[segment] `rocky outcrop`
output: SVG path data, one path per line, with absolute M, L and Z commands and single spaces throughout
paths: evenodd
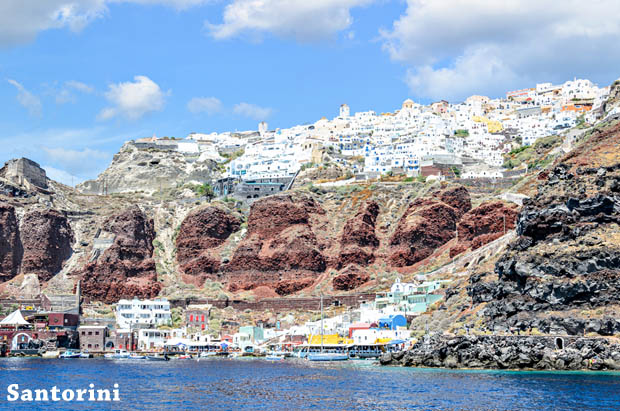
M 463 368 L 520 369 L 555 370 L 620 370 L 620 346 L 602 338 L 572 338 L 501 336 L 484 336 L 466 335 L 457 337 L 434 336 L 417 343 L 410 350 L 396 353 L 386 353 L 379 359 L 382 365 L 395 365 L 425 367 Z
M 356 266 L 350 266 L 342 273 L 333 278 L 332 283 L 334 290 L 345 291 L 350 291 L 360 287 L 366 283 L 370 280 L 370 276 L 366 273 L 362 271 Z
M 416 199 L 408 208 L 400 219 L 390 240 L 391 252 L 389 262 L 392 266 L 400 267 L 410 266 L 428 257 L 437 249 L 455 237 L 456 225 L 460 218 L 464 214 L 472 207 L 467 190 L 462 187 L 446 189 L 434 194 L 434 198 L 426 198 Z M 442 201 L 444 199 L 450 203 Z
M 486 304 L 482 312 L 486 318 L 486 328 L 494 330 L 519 329 L 525 331 L 534 329 L 571 335 L 593 332 L 605 335 L 618 329 L 618 325 L 597 317 L 580 314 L 585 311 L 602 307 L 609 309 L 620 304 L 620 197 L 610 189 L 620 176 L 620 168 L 613 167 L 592 173 L 586 170 L 570 173 L 567 165 L 559 165 L 553 169 L 535 197 L 524 202 L 524 208 L 518 218 L 516 230 L 519 236 L 499 259 L 495 266 L 496 280 L 490 275 L 475 275 L 471 277 L 468 292 L 474 304 Z M 600 325 L 590 324 L 591 320 L 599 321 Z M 595 193 L 589 197 L 583 193 Z
M 339 269 L 350 264 L 357 264 L 365 266 L 372 264 L 375 259 L 374 252 L 379 245 L 379 240 L 376 235 L 375 228 L 377 217 L 379 213 L 379 207 L 376 202 L 372 201 L 362 206 L 354 218 L 350 219 L 345 225 L 340 240 L 340 253 L 335 267 Z
M 465 187 L 461 186 L 454 186 L 438 191 L 432 195 L 439 198 L 443 202 L 453 207 L 457 211 L 457 215 L 459 218 L 472 209 L 471 199 L 470 195 L 468 191 Z
M 64 262 L 71 256 L 74 237 L 70 224 L 64 215 L 54 210 L 37 210 L 26 214 L 20 222 L 20 231 L 23 248 L 23 256 L 21 264 L 21 272 L 26 274 L 31 273 L 37 274 L 40 281 L 47 281 L 61 270 Z
M 140 208 L 134 206 L 106 219 L 102 225 L 102 230 L 115 236 L 113 244 L 95 260 L 86 265 L 80 274 L 82 279 L 82 291 L 84 295 L 94 300 L 113 303 L 123 298 L 152 298 L 158 295 L 161 289 L 161 285 L 157 280 L 157 274 L 153 258 L 153 242 L 155 235 L 153 220 L 148 218 Z
M 0 203 L 0 282 L 9 280 L 18 274 L 22 258 L 23 252 L 18 223 L 16 216 L 14 207 L 4 203 Z
M 235 251 L 230 263 L 222 267 L 222 279 L 229 284 L 229 290 L 248 290 L 261 286 L 268 286 L 278 290 L 282 296 L 292 290 L 310 285 L 326 268 L 326 260 L 313 228 L 312 219 L 324 217 L 325 211 L 312 197 L 299 194 L 286 194 L 263 198 L 252 205 L 248 221 L 248 232 Z
M 127 142 L 114 157 L 110 166 L 94 180 L 87 181 L 77 186 L 79 190 L 85 193 L 94 194 L 143 191 L 150 192 L 172 189 L 186 183 L 211 181 L 217 163 L 213 160 L 202 156 L 197 159 L 192 154 L 190 159 L 178 149 L 178 141 L 170 140 L 163 140 L 156 142 Z
M 240 219 L 218 207 L 209 206 L 194 211 L 187 216 L 181 225 L 176 241 L 177 253 L 177 259 L 182 273 L 194 279 L 196 284 L 200 286 L 204 283 L 205 279 L 210 277 L 217 278 L 213 274 L 219 271 L 221 263 L 221 259 L 218 249 L 229 237 L 233 233 L 239 230 L 241 223 Z
M 457 244 L 451 248 L 450 253 L 451 258 L 465 251 L 470 248 L 474 250 L 495 240 L 503 235 L 508 231 L 514 229 L 518 212 L 517 206 L 513 204 L 509 205 L 500 201 L 486 202 L 469 211 L 463 215 L 457 226 L 458 238 Z

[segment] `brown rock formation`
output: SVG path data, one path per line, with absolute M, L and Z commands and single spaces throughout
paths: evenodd
M 332 281 L 332 285 L 335 290 L 344 291 L 349 291 L 357 288 L 364 284 L 370 280 L 370 276 L 366 273 L 362 272 L 359 268 L 354 266 L 350 266 L 345 272 L 335 277 Z
M 220 257 L 218 251 L 218 247 L 225 243 L 226 239 L 240 228 L 241 222 L 238 218 L 220 208 L 209 206 L 195 211 L 189 214 L 182 223 L 176 242 L 177 250 L 177 260 L 183 273 L 194 278 L 197 285 L 201 286 L 209 275 L 217 272 L 220 267 Z
M 14 207 L 4 203 L 0 203 L 0 281 L 6 281 L 11 279 L 18 274 L 23 252 L 22 244 L 19 233 L 19 229 Z
M 37 274 L 40 281 L 48 281 L 62 269 L 63 262 L 71 256 L 74 238 L 72 230 L 67 218 L 56 210 L 48 210 L 40 211 L 36 210 L 26 214 L 22 220 L 20 230 L 23 247 L 23 256 L 21 267 L 22 273 L 32 273 Z
M 470 248 L 476 249 L 495 240 L 505 234 L 505 231 L 514 229 L 518 212 L 516 204 L 509 205 L 499 201 L 485 203 L 463 215 L 457 227 L 458 235 L 458 243 L 450 251 L 450 257 L 453 257 L 461 253 Z
M 460 217 L 472 209 L 470 194 L 466 188 L 462 186 L 455 186 L 453 187 L 449 187 L 434 194 L 434 195 L 438 196 L 441 201 L 451 206 L 457 210 L 458 217 Z
M 401 218 L 390 240 L 390 244 L 392 251 L 388 261 L 392 266 L 399 267 L 410 266 L 430 256 L 435 250 L 454 238 L 456 230 L 456 225 L 460 217 L 471 205 L 469 194 L 466 189 L 458 187 L 443 190 L 434 194 L 434 198 L 423 198 L 415 200 L 409 207 Z M 441 198 L 451 203 L 449 204 L 440 200 Z
M 374 251 L 379 245 L 379 240 L 376 235 L 375 230 L 376 220 L 379 213 L 379 207 L 376 202 L 370 201 L 362 206 L 354 218 L 350 219 L 344 227 L 340 242 L 340 255 L 335 266 L 339 269 L 350 264 L 368 265 L 373 263 L 375 259 Z
M 306 287 L 311 283 L 306 279 L 315 279 L 326 269 L 326 260 L 322 253 L 312 226 L 311 218 L 323 216 L 325 212 L 313 198 L 308 196 L 287 194 L 267 197 L 256 202 L 252 206 L 248 222 L 248 232 L 235 252 L 230 263 L 222 268 L 224 280 L 228 282 L 230 290 L 241 289 L 249 290 L 264 285 L 279 289 L 281 294 L 300 287 Z M 296 282 L 294 287 L 283 287 L 281 281 Z
M 114 243 L 96 260 L 88 264 L 81 272 L 83 294 L 95 300 L 112 303 L 124 298 L 152 298 L 158 295 L 161 286 L 157 279 L 157 275 L 153 258 L 153 241 L 155 237 L 154 224 L 152 219 L 148 219 L 144 213 L 137 206 L 128 209 L 107 219 L 103 224 L 102 229 L 115 235 Z

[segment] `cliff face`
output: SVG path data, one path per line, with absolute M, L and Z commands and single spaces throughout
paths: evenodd
M 38 275 L 40 281 L 47 281 L 62 269 L 63 262 L 71 256 L 72 252 L 71 246 L 74 241 L 73 231 L 66 217 L 55 210 L 46 210 L 44 211 L 34 211 L 25 215 L 21 222 L 20 229 L 24 253 L 21 268 L 22 273 L 34 273 Z
M 574 334 L 589 332 L 611 335 L 620 332 L 620 324 L 615 313 L 620 309 L 620 228 L 620 163 L 596 168 L 575 168 L 574 174 L 569 164 L 559 164 L 551 172 L 546 183 L 540 186 L 536 196 L 525 203 L 517 223 L 518 238 L 496 264 L 497 281 L 484 281 L 484 276 L 472 276 L 469 292 L 475 304 L 486 303 L 485 313 L 488 327 L 497 329 L 516 328 L 527 330 L 535 328 L 541 331 Z M 603 308 L 609 317 L 599 315 L 594 319 L 582 313 Z
M 222 268 L 224 280 L 229 283 L 229 289 L 233 291 L 242 289 L 247 290 L 266 285 L 282 295 L 289 294 L 309 286 L 326 268 L 326 259 L 323 254 L 312 224 L 313 217 L 321 217 L 326 213 L 313 198 L 308 196 L 287 194 L 269 197 L 256 202 L 252 206 L 248 220 L 248 233 L 235 251 L 230 263 Z
M 339 269 L 351 264 L 356 264 L 366 266 L 373 263 L 375 259 L 374 251 L 377 249 L 380 243 L 375 231 L 376 222 L 380 209 L 378 204 L 373 201 L 369 201 L 361 207 L 355 217 L 351 219 L 345 224 L 340 240 L 340 254 L 335 266 Z
M 94 300 L 111 303 L 123 298 L 152 298 L 158 295 L 161 289 L 161 285 L 157 280 L 157 275 L 153 258 L 153 242 L 155 235 L 153 220 L 148 218 L 136 205 L 106 219 L 101 228 L 115 236 L 113 244 L 94 261 L 87 264 L 79 274 L 82 280 L 82 293 Z
M 474 250 L 495 240 L 503 235 L 507 232 L 514 229 L 518 212 L 516 204 L 507 204 L 497 201 L 492 201 L 480 205 L 464 214 L 457 225 L 458 241 L 456 245 L 450 249 L 450 257 L 454 257 L 470 248 Z
M 18 274 L 23 253 L 23 249 L 19 233 L 19 227 L 14 207 L 0 202 L 0 281 L 5 281 L 9 280 Z
M 427 258 L 437 249 L 456 236 L 456 225 L 462 215 L 471 209 L 471 202 L 468 191 L 463 187 L 456 188 L 450 188 L 434 193 L 433 197 L 417 199 L 410 205 L 398 222 L 397 227 L 390 240 L 391 252 L 389 259 L 391 265 L 397 267 L 404 267 L 413 265 Z
M 177 252 L 177 259 L 182 273 L 186 275 L 185 279 L 201 286 L 206 278 L 217 279 L 216 273 L 220 270 L 221 262 L 221 247 L 231 234 L 239 230 L 241 225 L 240 219 L 217 207 L 210 206 L 191 212 L 182 223 L 176 242 Z
M 209 181 L 213 176 L 216 163 L 212 160 L 199 158 L 189 160 L 187 156 L 181 152 L 163 147 L 157 148 L 142 148 L 131 142 L 127 142 L 113 158 L 112 164 L 94 180 L 84 182 L 76 187 L 82 192 L 92 194 L 132 192 L 144 191 L 149 192 L 154 192 L 190 182 L 198 182 Z

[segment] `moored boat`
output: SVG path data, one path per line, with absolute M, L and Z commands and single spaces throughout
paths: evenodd
M 308 357 L 307 357 L 309 361 L 345 361 L 349 359 L 349 356 L 346 354 L 333 353 L 323 352 L 324 353 L 320 353 L 308 354 Z
M 130 353 L 125 350 L 120 349 L 116 349 L 113 353 L 108 353 L 103 356 L 107 359 L 125 359 L 130 357 Z
M 129 356 L 129 359 L 136 360 L 140 360 L 147 359 L 147 356 L 136 354 L 134 353 Z
M 145 358 L 149 361 L 169 361 L 169 357 L 166 355 L 151 355 L 153 356 L 148 356 Z
M 86 350 L 81 352 L 80 353 L 79 358 L 93 358 L 93 354 L 92 354 Z
M 80 358 L 81 354 L 80 352 L 71 350 L 68 350 L 60 354 L 60 358 L 65 359 L 71 359 Z
M 267 355 L 265 358 L 265 360 L 272 361 L 280 361 L 284 360 L 285 357 L 282 355 Z

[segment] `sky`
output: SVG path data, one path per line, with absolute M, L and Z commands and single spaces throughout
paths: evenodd
M 86 0 L 0 0 L 0 163 L 12 158 L 27 157 L 39 162 L 53 179 L 72 185 L 95 177 L 104 170 L 125 141 L 153 135 L 183 137 L 193 132 L 257 130 L 258 121 L 267 121 L 272 130 L 337 116 L 339 105 L 346 102 L 353 111 L 395 111 L 407 97 L 424 104 L 440 99 L 458 102 L 473 94 L 501 97 L 506 91 L 534 86 L 538 82 L 560 83 L 575 78 L 587 78 L 604 87 L 620 77 L 620 3 L 616 0 L 565 1 L 544 0 Z

